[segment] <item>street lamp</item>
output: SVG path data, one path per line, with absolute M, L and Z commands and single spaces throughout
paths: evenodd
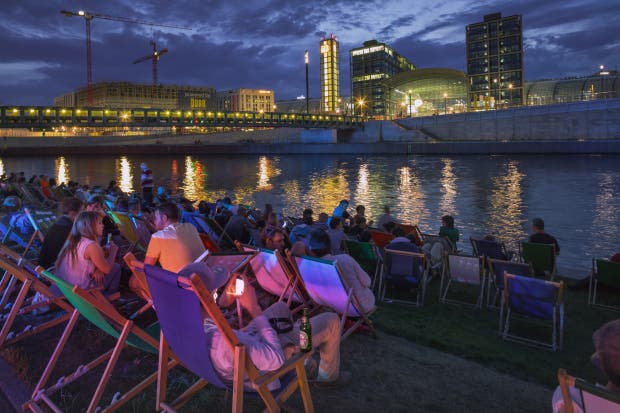
M 498 80 L 499 79 L 495 78 L 493 80 L 495 92 L 494 96 L 494 109 L 497 110 L 497 103 L 499 100 L 499 89 Z
M 363 116 L 362 107 L 363 106 L 365 102 L 364 99 L 359 99 L 357 103 L 358 103 L 360 110 L 360 116 Z
M 412 99 L 411 94 L 412 94 L 412 90 L 409 89 L 408 91 L 409 107 L 409 115 L 411 118 L 412 114 L 412 106 L 411 108 L 412 103 Z
M 512 93 L 513 85 L 511 82 L 509 85 L 508 83 L 509 95 L 509 107 L 512 106 Z
M 447 113 L 447 98 L 448 94 L 447 93 L 443 93 L 444 101 L 444 115 L 448 114 Z
M 306 85 L 306 113 L 309 114 L 309 54 L 308 50 L 306 50 L 304 56 L 305 65 Z

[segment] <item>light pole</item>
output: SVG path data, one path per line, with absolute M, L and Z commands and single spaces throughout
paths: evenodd
M 494 95 L 494 109 L 497 110 L 497 104 L 499 100 L 499 89 L 498 80 L 499 79 L 495 78 L 493 80 L 495 92 Z
M 447 115 L 447 95 L 448 97 L 447 93 L 443 93 L 444 101 L 444 115 Z
M 362 107 L 363 106 L 365 102 L 364 99 L 359 99 L 357 103 L 358 103 L 360 110 L 360 116 L 363 116 Z
M 513 106 L 512 105 L 512 93 L 513 85 L 511 82 L 509 85 L 508 83 L 509 95 L 509 107 Z
M 306 113 L 309 114 L 309 54 L 308 50 L 306 50 L 304 56 L 305 66 L 306 94 Z
M 408 101 L 409 115 L 411 118 L 412 114 L 412 98 L 411 96 L 412 90 L 408 90 Z

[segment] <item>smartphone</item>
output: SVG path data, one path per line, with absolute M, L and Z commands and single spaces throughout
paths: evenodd
M 112 236 L 112 233 L 108 233 L 107 236 L 106 245 L 110 245 Z
M 240 296 L 243 294 L 244 290 L 244 283 L 243 279 L 238 279 L 240 278 L 236 279 L 235 290 L 235 294 L 236 296 Z

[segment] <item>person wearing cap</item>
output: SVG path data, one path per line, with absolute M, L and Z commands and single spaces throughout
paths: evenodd
M 375 306 L 375 298 L 371 288 L 371 278 L 351 256 L 346 254 L 331 255 L 331 242 L 329 236 L 325 231 L 319 230 L 315 230 L 310 233 L 309 242 L 309 249 L 312 255 L 322 259 L 337 261 L 349 286 L 352 288 L 365 314 Z
M 244 284 L 243 293 L 239 296 L 234 295 L 237 277 L 232 277 L 219 300 L 219 306 L 228 307 L 237 299 L 241 305 L 252 318 L 251 322 L 240 330 L 235 330 L 235 334 L 246 349 L 246 353 L 260 371 L 274 371 L 281 367 L 287 359 L 299 351 L 299 321 L 294 323 L 289 307 L 283 302 L 278 302 L 263 310 L 259 305 L 255 289 L 243 275 Z M 309 379 L 314 379 L 313 374 L 316 370 L 315 386 L 319 388 L 332 388 L 344 386 L 351 380 L 351 372 L 340 371 L 340 325 L 338 315 L 332 312 L 325 312 L 310 318 L 313 347 L 318 348 L 320 357 L 318 368 L 313 360 L 308 363 Z M 209 354 L 216 370 L 223 379 L 232 381 L 234 374 L 234 353 L 215 324 L 207 317 L 204 322 L 205 333 L 213 335 Z M 225 284 L 228 279 L 228 274 L 224 277 L 213 271 L 198 268 L 192 263 L 178 274 L 189 275 L 195 271 L 203 280 L 208 290 L 212 292 Z M 277 389 L 279 382 L 269 386 L 271 390 Z
M 592 363 L 604 374 L 608 381 L 604 387 L 611 392 L 620 394 L 620 318 L 605 324 L 593 333 L 593 341 L 595 349 L 595 353 L 591 356 Z M 552 405 L 553 413 L 563 413 L 565 408 L 560 387 L 558 386 L 555 391 L 552 398 Z M 569 391 L 573 404 L 573 409 L 574 413 L 583 413 L 583 404 L 579 391 L 573 387 L 569 387 Z
M 152 171 L 148 167 L 146 163 L 142 163 L 141 166 L 142 173 L 141 176 L 141 186 L 142 190 L 143 200 L 147 205 L 151 205 L 153 202 L 153 187 L 154 183 Z
M 551 244 L 555 246 L 555 254 L 558 255 L 560 254 L 560 248 L 556 238 L 545 232 L 545 224 L 542 218 L 534 218 L 532 221 L 532 233 L 527 241 L 534 243 Z

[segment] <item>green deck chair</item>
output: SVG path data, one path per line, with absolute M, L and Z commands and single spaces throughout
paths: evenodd
M 108 361 L 88 407 L 79 409 L 91 413 L 96 411 L 122 350 L 128 345 L 152 354 L 158 354 L 160 329 L 158 323 L 144 330 L 135 325 L 132 321 L 122 316 L 110 302 L 96 289 L 86 291 L 67 282 L 38 266 L 37 272 L 55 283 L 67 299 L 75 308 L 67 325 L 46 367 L 33 392 L 31 399 L 23 405 L 24 410 L 41 411 L 40 403 L 44 404 L 53 411 L 59 411 L 58 406 L 50 399 L 51 395 L 103 363 Z M 73 373 L 63 376 L 55 383 L 49 387 L 45 387 L 52 373 L 80 315 L 116 340 L 115 346 L 86 364 L 78 367 Z M 118 409 L 133 397 L 141 393 L 150 385 L 156 382 L 158 372 L 154 372 L 134 387 L 128 390 L 123 394 L 116 393 L 108 406 L 104 407 L 102 411 L 109 412 Z M 177 361 L 171 361 L 170 366 L 176 365 Z
M 592 306 L 619 311 L 620 311 L 620 303 L 617 305 L 610 305 L 597 303 L 597 292 L 599 284 L 606 287 L 620 291 L 620 263 L 613 262 L 606 259 L 596 259 L 592 258 L 592 270 L 589 279 L 589 283 L 588 304 Z
M 379 261 L 377 257 L 372 243 L 346 239 L 343 242 L 343 247 L 347 254 L 354 258 L 356 262 L 360 265 L 369 276 L 376 278 L 379 270 L 378 261 Z
M 556 255 L 555 246 L 551 244 L 547 244 L 526 242 L 521 242 L 521 255 L 523 262 L 529 263 L 532 267 L 534 274 L 540 274 L 544 273 L 548 275 L 552 281 L 557 273 L 556 264 Z

